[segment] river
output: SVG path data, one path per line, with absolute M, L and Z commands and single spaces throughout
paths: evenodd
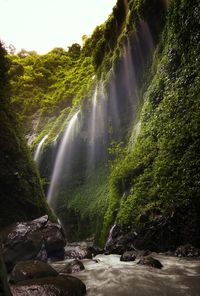
M 87 290 L 87 296 L 166 296 L 200 296 L 200 260 L 188 259 L 162 255 L 158 254 L 152 254 L 152 256 L 160 261 L 163 265 L 162 270 L 145 266 L 137 265 L 138 259 L 134 262 L 120 262 L 120 255 L 98 255 L 94 258 L 99 261 L 97 262 L 87 259 L 82 260 L 85 267 L 85 270 L 72 275 L 79 278 L 86 284 Z M 51 264 L 57 271 L 63 265 L 65 265 L 65 261 L 62 261 Z

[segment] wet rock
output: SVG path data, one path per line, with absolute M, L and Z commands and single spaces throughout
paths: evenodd
M 77 278 L 76 278 L 69 276 L 60 275 L 56 277 L 51 277 L 43 278 L 35 280 L 32 280 L 21 282 L 15 285 L 11 286 L 11 289 L 13 296 L 41 296 L 39 295 L 46 296 L 82 296 L 86 294 L 86 288 L 83 282 Z
M 111 230 L 107 241 L 105 247 L 105 253 L 103 254 L 117 254 L 121 255 L 126 251 L 135 250 L 133 243 L 137 236 L 137 234 L 133 229 L 133 231 L 129 228 L 131 227 L 124 227 L 120 225 L 114 225 Z
M 76 247 L 75 247 L 71 249 L 66 249 L 65 252 L 65 259 L 92 259 L 92 252 L 87 248 L 82 248 L 78 246 Z
M 48 258 L 48 255 L 44 244 L 42 244 L 42 246 L 38 254 L 37 255 L 36 260 L 42 261 L 43 262 L 47 262 Z
M 62 252 L 64 255 L 65 238 L 63 233 L 59 224 L 51 223 L 48 219 L 47 215 L 29 222 L 20 222 L 12 225 L 4 229 L 0 233 L 0 246 L 2 246 L 1 252 L 4 258 L 5 263 L 9 271 L 10 271 L 17 262 L 35 259 L 42 256 L 44 257 L 44 246 L 47 253 L 48 257 L 55 256 L 55 252 Z M 43 255 L 40 253 L 43 252 Z
M 148 256 L 151 252 L 148 250 L 136 250 L 132 251 L 127 251 L 122 254 L 120 258 L 120 261 L 133 261 L 137 258 L 142 258 L 140 257 Z
M 92 254 L 94 257 L 99 254 L 103 254 L 104 253 L 104 249 L 100 248 L 97 246 L 91 246 L 87 248 Z
M 10 282 L 15 283 L 22 281 L 39 278 L 54 276 L 57 276 L 58 274 L 49 264 L 39 261 L 24 261 L 16 264 L 13 269 L 10 276 Z
M 200 257 L 200 249 L 196 248 L 190 244 L 185 244 L 187 245 L 180 246 L 176 249 L 175 254 L 175 256 L 182 257 Z
M 123 253 L 120 258 L 120 261 L 135 261 L 136 257 L 136 252 L 134 251 L 127 251 Z
M 73 273 L 80 272 L 80 271 L 85 269 L 85 268 L 82 262 L 78 260 L 74 260 L 72 261 L 67 263 L 64 268 L 59 272 L 62 273 Z
M 137 264 L 142 265 L 148 266 L 160 269 L 164 266 L 160 263 L 160 261 L 156 259 L 152 258 L 154 257 L 147 256 L 149 257 L 145 257 L 141 258 Z
M 158 252 L 175 251 L 178 246 L 187 244 L 188 243 L 197 247 L 200 248 L 200 237 L 199 216 L 194 205 L 190 205 L 186 206 L 178 206 L 166 214 L 161 213 L 159 209 L 153 208 L 147 211 L 141 216 L 139 225 L 136 227 L 120 225 L 115 225 L 112 227 L 107 241 L 105 247 L 106 252 L 110 253 L 122 254 L 126 251 L 135 250 L 133 249 L 148 250 Z
M 52 223 L 49 220 L 43 229 L 42 228 L 42 233 L 45 244 L 45 247 L 49 258 L 56 258 L 61 260 L 64 259 L 64 248 L 66 244 L 65 237 L 64 233 L 60 224 Z
M 0 296 L 12 296 L 10 291 L 10 287 L 9 287 L 7 278 L 8 278 L 6 269 L 2 256 L 0 256 Z
M 94 259 L 92 260 L 96 263 L 99 263 L 101 261 L 98 259 Z

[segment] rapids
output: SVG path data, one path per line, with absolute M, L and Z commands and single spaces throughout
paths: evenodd
M 72 274 L 82 280 L 86 284 L 87 290 L 87 296 L 176 296 L 199 296 L 200 286 L 200 260 L 186 259 L 156 254 L 152 254 L 152 256 L 160 261 L 164 266 L 161 270 L 145 266 L 137 265 L 138 259 L 134 262 L 120 262 L 120 255 L 98 255 L 94 258 L 100 262 L 96 263 L 95 261 L 86 259 L 82 261 L 85 267 L 85 270 L 78 273 Z M 57 271 L 66 261 L 62 261 L 51 264 Z

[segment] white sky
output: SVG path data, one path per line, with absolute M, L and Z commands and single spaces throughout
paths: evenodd
M 116 0 L 0 0 L 0 38 L 6 45 L 13 44 L 18 51 L 22 48 L 29 50 L 35 50 L 39 53 L 45 53 L 56 47 L 63 47 L 65 49 L 73 43 L 81 43 L 81 37 L 84 35 L 90 35 L 96 26 L 104 22 L 112 11 L 113 6 L 116 4 Z

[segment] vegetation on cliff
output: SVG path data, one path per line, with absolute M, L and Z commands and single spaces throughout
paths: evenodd
M 9 62 L 6 56 L 6 52 L 1 43 L 0 45 L 0 98 L 1 102 L 0 117 L 0 124 L 1 128 L 0 137 L 0 157 L 1 161 L 0 166 L 0 182 L 1 186 L 0 199 L 0 227 L 3 227 L 17 221 L 29 220 L 40 216 L 44 214 L 49 214 L 50 218 L 54 218 L 45 201 L 44 195 L 38 174 L 32 159 L 30 152 L 27 147 L 24 139 L 19 132 L 19 126 L 9 101 L 9 90 L 8 77 L 7 73 L 9 68 Z
M 188 206 L 193 208 L 196 221 L 199 221 L 200 209 L 199 156 L 199 130 L 200 126 L 199 113 L 200 109 L 199 96 L 199 78 L 200 62 L 199 58 L 200 50 L 200 37 L 198 28 L 199 24 L 200 6 L 198 1 L 179 1 L 173 0 L 168 12 L 166 25 L 154 59 L 152 70 L 152 78 L 144 95 L 144 103 L 138 119 L 140 123 L 140 132 L 133 145 L 129 143 L 124 156 L 114 162 L 110 178 L 109 208 L 105 216 L 104 224 L 103 237 L 112 223 L 116 220 L 121 224 L 130 225 L 141 225 L 142 215 L 148 212 L 148 219 L 153 219 L 155 212 L 162 214 L 171 213 L 178 207 Z
M 68 227 L 73 239 L 94 234 L 103 243 L 112 224 L 117 223 L 128 226 L 142 226 L 142 217 L 148 212 L 148 220 L 154 219 L 155 212 L 161 215 L 172 214 L 176 207 L 192 207 L 196 221 L 199 221 L 200 214 L 199 185 L 199 108 L 199 73 L 200 35 L 198 29 L 199 25 L 200 5 L 197 0 L 152 0 L 118 0 L 111 14 L 106 22 L 95 29 L 91 37 L 85 39 L 83 47 L 75 44 L 66 50 L 57 48 L 45 55 L 24 52 L 10 56 L 11 66 L 9 73 L 11 79 L 12 103 L 19 114 L 20 122 L 25 126 L 24 131 L 28 135 L 36 134 L 32 147 L 33 152 L 38 143 L 45 134 L 49 135 L 44 147 L 40 169 L 41 175 L 48 183 L 64 129 L 72 113 L 78 106 L 82 111 L 82 125 L 75 140 L 76 154 L 70 179 L 67 183 L 63 173 L 58 203 L 57 212 Z M 105 99 L 107 116 L 106 129 L 106 141 L 101 140 L 101 149 L 106 147 L 108 154 L 98 154 L 98 162 L 93 175 L 84 173 L 87 167 L 85 156 L 87 155 L 86 146 L 88 139 L 87 127 L 92 107 L 92 95 L 97 84 L 101 85 L 106 95 Z M 129 79 L 125 69 L 132 66 L 133 73 L 127 89 L 127 83 Z M 31 126 L 35 118 L 38 124 L 34 131 Z M 118 114 L 112 115 L 116 110 L 118 104 Z M 111 100 L 115 92 L 116 101 Z

